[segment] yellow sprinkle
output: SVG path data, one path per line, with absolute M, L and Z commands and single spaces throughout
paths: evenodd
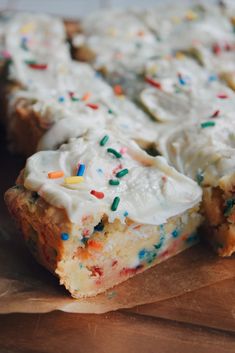
M 33 22 L 29 22 L 29 23 L 24 25 L 24 26 L 21 27 L 21 32 L 22 34 L 26 34 L 30 32 L 32 29 L 33 31 L 34 25 L 34 23 Z
M 118 95 L 117 98 L 121 99 L 125 99 L 127 97 L 125 95 L 121 94 L 122 95 Z
M 154 65 L 150 66 L 147 70 L 148 74 L 151 75 L 152 75 L 156 74 L 158 70 L 157 65 Z
M 186 19 L 192 21 L 197 19 L 198 17 L 197 13 L 191 10 L 188 10 L 186 13 Z
M 175 24 L 180 24 L 182 22 L 180 18 L 176 16 L 173 16 L 171 19 L 171 21 Z
M 177 54 L 175 55 L 178 60 L 184 60 L 185 58 L 185 54 L 183 54 L 183 53 L 179 51 L 180 52 L 175 53 Z
M 70 177 L 66 177 L 64 180 L 66 184 L 76 184 L 80 183 L 84 181 L 84 178 L 81 176 L 72 176 Z

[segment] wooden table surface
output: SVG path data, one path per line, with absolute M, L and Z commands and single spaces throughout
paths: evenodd
M 225 280 L 218 283 L 175 298 L 126 310 L 100 315 L 71 314 L 60 312 L 54 312 L 46 314 L 13 314 L 0 316 L 0 353 L 26 353 L 30 352 L 47 353 L 126 353 L 136 353 L 140 352 L 147 353 L 216 353 L 235 352 L 235 280 Z M 1 193 L 13 183 L 23 161 L 16 157 L 9 157 L 0 143 L 1 159 L 1 168 L 0 173 L 4 173 L 9 164 L 15 163 L 15 175 L 5 175 L 3 185 L 1 185 Z M 0 135 L 0 141 L 3 141 L 3 135 Z

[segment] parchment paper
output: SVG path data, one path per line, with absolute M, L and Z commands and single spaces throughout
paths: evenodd
M 223 259 L 219 258 L 204 246 L 198 245 L 142 273 L 105 293 L 93 298 L 78 300 L 72 299 L 67 291 L 58 284 L 58 279 L 38 265 L 26 248 L 19 232 L 10 218 L 1 197 L 0 203 L 0 313 L 22 312 L 27 313 L 41 313 L 56 310 L 61 310 L 69 312 L 90 313 L 102 313 L 123 308 L 128 308 L 142 304 L 155 302 L 179 295 L 234 277 L 235 258 Z M 15 178 L 24 162 L 7 154 L 4 147 L 0 144 L 0 189 L 1 196 L 8 186 L 13 185 Z

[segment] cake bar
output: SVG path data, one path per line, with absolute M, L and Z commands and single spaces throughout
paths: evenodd
M 70 56 L 70 52 L 65 40 L 65 33 L 63 21 L 48 15 L 17 14 L 9 21 L 5 35 L 6 48 L 11 55 L 11 60 L 3 86 L 8 118 L 6 123 L 11 150 L 26 155 L 30 155 L 38 149 L 55 148 L 72 137 L 76 137 L 77 131 L 81 133 L 94 124 L 102 126 L 109 122 L 115 125 L 132 138 L 139 142 L 144 147 L 148 147 L 156 140 L 152 120 L 119 92 L 108 85 L 89 65 L 73 61 Z M 50 128 L 56 128 L 57 134 L 50 132 Z M 48 132 L 50 137 L 45 136 Z
M 6 193 L 5 200 L 12 215 L 18 223 L 28 246 L 32 253 L 41 264 L 59 277 L 60 281 L 70 292 L 76 298 L 96 295 L 176 254 L 194 244 L 198 241 L 196 230 L 203 219 L 198 212 L 201 196 L 201 189 L 195 182 L 184 176 L 168 165 L 163 157 L 151 157 L 139 148 L 137 144 L 115 131 L 101 130 L 91 130 L 81 138 L 74 139 L 56 151 L 41 151 L 30 157 L 15 186 Z
M 234 155 L 235 127 L 234 112 L 223 114 L 221 111 L 216 116 L 189 124 L 188 123 L 178 126 L 171 124 L 161 131 L 161 137 L 158 142 L 158 149 L 177 170 L 197 181 L 203 190 L 202 212 L 205 217 L 205 221 L 204 226 L 207 231 L 201 234 L 210 242 L 218 254 L 222 256 L 231 256 L 235 251 L 235 218 L 234 177 L 235 159 Z

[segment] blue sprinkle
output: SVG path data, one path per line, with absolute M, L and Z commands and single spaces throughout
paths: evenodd
M 146 250 L 145 249 L 141 249 L 143 250 L 140 250 L 138 255 L 139 257 L 139 259 L 143 259 L 144 258 L 146 254 Z
M 99 222 L 94 228 L 95 231 L 103 231 L 104 227 L 104 224 L 101 222 Z
M 61 233 L 61 238 L 64 242 L 65 241 L 69 239 L 69 234 L 67 233 Z
M 178 237 L 179 233 L 180 232 L 176 229 L 172 232 L 172 236 L 175 238 Z
M 97 171 L 98 173 L 103 174 L 103 170 L 100 168 L 98 168 Z
M 84 164 L 80 164 L 77 172 L 77 176 L 83 176 L 85 171 L 85 165 Z
M 100 72 L 95 72 L 95 76 L 99 78 L 102 78 L 102 76 Z
M 211 74 L 208 79 L 209 82 L 213 82 L 218 80 L 217 75 L 213 74 Z
M 82 269 L 83 268 L 83 264 L 81 263 L 79 263 L 79 268 Z
M 126 210 L 124 213 L 125 218 L 126 217 L 128 216 L 128 212 Z
M 178 77 L 179 82 L 181 85 L 185 85 L 186 83 L 186 82 L 183 78 L 181 74 L 179 74 Z
M 58 98 L 59 103 L 60 102 L 64 102 L 65 100 L 66 99 L 62 96 Z
M 198 241 L 199 237 L 197 233 L 194 233 L 186 239 L 186 242 L 189 243 L 193 243 L 197 241 Z
M 90 237 L 83 237 L 81 240 L 81 241 L 85 246 L 87 242 L 88 242 L 89 238 Z

